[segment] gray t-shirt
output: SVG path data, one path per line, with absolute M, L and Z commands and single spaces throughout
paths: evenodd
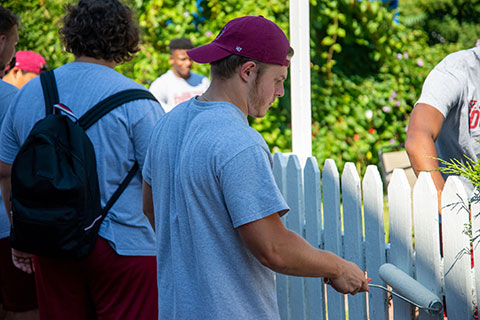
M 120 106 L 107 114 L 86 131 L 94 146 L 96 156 L 99 185 L 102 207 L 106 203 L 130 170 L 136 160 L 143 167 L 149 139 L 155 123 L 164 113 L 160 105 L 156 102 L 149 100 L 136 100 Z M 130 256 L 148 256 L 155 255 L 155 234 L 142 210 L 142 180 L 140 170 L 108 213 L 100 228 L 99 235 L 106 239 L 118 254 Z M 134 88 L 147 90 L 146 88 L 108 67 L 92 63 L 72 62 L 54 70 L 58 88 L 60 102 L 69 107 L 77 117 L 81 117 L 85 112 L 101 100 L 121 90 Z M 11 164 L 34 124 L 45 115 L 44 99 L 39 76 L 28 82 L 16 96 L 5 118 L 0 135 L 0 160 Z
M 8 108 L 16 93 L 19 91 L 18 88 L 10 84 L 0 80 L 0 128 L 2 124 L 5 116 L 7 112 Z M 10 230 L 10 224 L 4 205 L 2 198 L 0 193 L 0 239 L 2 239 L 9 236 Z
M 286 212 L 288 208 L 273 179 L 271 154 L 261 135 L 248 125 L 245 115 L 234 105 L 224 102 L 202 102 L 193 98 L 176 107 L 162 118 L 154 129 L 143 172 L 145 181 L 152 186 L 158 247 L 157 259 L 159 298 L 159 319 L 219 319 L 279 319 L 274 278 L 274 273 L 259 262 L 246 247 L 236 228 L 243 225 L 282 211 Z
M 448 161 L 455 159 L 466 162 L 464 155 L 475 161 L 480 157 L 480 124 L 480 47 L 456 52 L 444 58 L 429 74 L 424 83 L 421 95 L 417 103 L 423 103 L 433 106 L 443 114 L 445 118 L 441 131 L 436 141 L 436 146 L 439 158 Z

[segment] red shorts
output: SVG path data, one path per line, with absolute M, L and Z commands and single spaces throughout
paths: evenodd
M 158 319 L 158 297 L 156 277 L 156 258 L 152 256 L 121 256 L 116 253 L 105 239 L 98 237 L 92 253 L 85 259 L 80 261 L 60 260 L 36 256 L 34 258 L 35 275 L 37 286 L 40 319 L 67 319 L 71 320 L 96 319 Z
M 11 249 L 8 238 L 0 239 L 0 286 L 1 298 L 3 302 L 3 308 L 8 311 L 17 312 L 23 312 L 37 309 L 37 299 L 35 289 L 35 280 L 33 275 L 30 275 L 20 270 L 13 265 L 11 254 Z

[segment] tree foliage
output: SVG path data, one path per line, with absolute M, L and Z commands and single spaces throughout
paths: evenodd
M 333 158 L 341 170 L 346 161 L 354 161 L 362 172 L 366 165 L 378 162 L 376 154 L 380 146 L 404 142 L 409 113 L 420 93 L 422 82 L 431 68 L 450 52 L 473 45 L 478 27 L 474 24 L 480 0 L 406 0 L 400 1 L 400 23 L 395 23 L 391 12 L 380 1 L 338 0 L 310 0 L 311 60 L 312 91 L 313 153 L 321 164 L 327 158 Z M 168 68 L 168 45 L 171 39 L 182 36 L 188 37 L 198 46 L 212 41 L 227 21 L 243 15 L 262 15 L 274 21 L 288 34 L 288 0 L 128 0 L 136 10 L 143 37 L 141 50 L 132 61 L 117 67 L 118 71 L 147 86 Z M 33 0 L 27 1 L 5 0 L 1 3 L 21 16 L 24 27 L 20 31 L 19 50 L 34 50 L 45 56 L 50 67 L 54 68 L 74 59 L 63 51 L 58 32 L 61 25 L 65 1 L 55 0 Z M 250 119 L 251 126 L 261 132 L 271 149 L 283 151 L 291 151 L 291 140 L 289 80 L 287 80 L 285 97 L 279 100 L 263 119 Z M 208 76 L 208 65 L 194 64 L 194 70 Z M 448 40 L 443 44 L 436 44 L 432 39 L 433 31 Z
M 478 17 L 480 14 L 480 0 L 401 0 L 405 2 L 402 8 L 401 15 L 401 21 L 411 28 L 420 29 L 424 30 L 428 36 L 429 44 L 445 43 L 449 44 L 458 43 L 463 47 L 471 47 L 480 36 L 480 26 L 478 23 Z

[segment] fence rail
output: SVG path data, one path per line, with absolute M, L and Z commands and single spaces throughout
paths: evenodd
M 480 203 L 473 203 L 470 209 L 466 193 L 459 179 L 453 176 L 447 180 L 441 199 L 442 221 L 440 225 L 437 192 L 429 173 L 421 173 L 412 191 L 403 170 L 395 169 L 387 190 L 387 207 L 384 208 L 384 190 L 382 180 L 376 166 L 368 166 L 362 180 L 352 163 L 347 163 L 341 177 L 333 160 L 326 160 L 321 171 L 315 158 L 309 157 L 303 169 L 296 156 L 276 153 L 274 157 L 274 176 L 291 209 L 289 213 L 282 218 L 288 228 L 303 236 L 313 246 L 334 252 L 338 255 L 354 262 L 367 272 L 373 283 L 385 285 L 378 273 L 379 267 L 386 262 L 393 264 L 415 279 L 439 297 L 445 297 L 449 319 L 474 319 L 474 308 L 479 305 L 480 267 L 472 268 L 470 249 L 471 238 L 465 228 L 469 225 L 469 209 L 473 214 L 480 212 Z M 422 310 L 417 310 L 409 304 L 394 297 L 392 302 L 383 290 L 371 287 L 370 292 L 347 297 L 324 285 L 322 279 L 291 277 L 277 274 L 277 293 L 281 318 L 285 320 L 342 319 L 400 320 L 409 319 L 443 319 L 443 316 L 433 316 Z M 480 229 L 480 219 L 472 219 L 472 228 L 474 236 Z M 388 218 L 389 239 L 385 239 L 385 217 Z M 474 246 L 474 256 L 480 256 L 480 248 Z M 443 241 L 443 256 L 440 248 Z

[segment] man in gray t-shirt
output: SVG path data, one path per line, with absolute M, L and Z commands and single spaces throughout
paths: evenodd
M 262 118 L 273 102 L 284 94 L 283 83 L 287 76 L 289 61 L 293 53 L 284 32 L 272 22 L 261 17 L 240 17 L 229 22 L 212 43 L 187 51 L 192 60 L 201 63 L 211 63 L 212 83 L 205 93 L 179 105 L 159 120 L 153 132 L 143 171 L 144 183 L 144 212 L 154 212 L 157 241 L 157 277 L 159 293 L 159 319 L 279 319 L 273 271 L 298 276 L 329 277 L 337 290 L 343 293 L 355 293 L 368 290 L 368 285 L 363 271 L 354 264 L 328 252 L 314 248 L 301 237 L 285 228 L 280 218 L 289 210 L 275 183 L 272 172 L 272 157 L 262 136 L 248 125 L 247 116 Z
M 468 50 L 464 50 L 453 53 L 444 58 L 430 73 L 424 83 L 421 95 L 412 112 L 407 132 L 406 147 L 413 167 L 417 173 L 438 168 L 439 164 L 436 157 L 447 161 L 454 159 L 466 163 L 465 155 L 475 162 L 480 154 L 480 98 L 480 48 L 476 47 Z M 438 171 L 432 171 L 432 176 L 437 190 L 442 191 L 447 176 L 442 174 Z M 469 190 L 471 185 L 466 184 Z

